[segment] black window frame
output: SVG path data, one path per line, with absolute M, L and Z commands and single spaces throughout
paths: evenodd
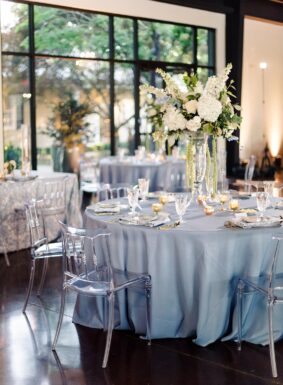
M 155 70 L 157 67 L 165 69 L 169 67 L 189 71 L 197 72 L 197 68 L 207 68 L 210 74 L 215 74 L 216 70 L 216 32 L 214 28 L 193 25 L 169 21 L 139 17 L 129 16 L 90 10 L 39 3 L 31 3 L 27 1 L 7 0 L 12 3 L 26 4 L 28 8 L 29 38 L 29 52 L 2 51 L 1 55 L 25 56 L 29 58 L 29 82 L 31 98 L 30 99 L 30 128 L 31 136 L 30 140 L 32 169 L 37 169 L 37 152 L 36 129 L 36 85 L 35 64 L 36 58 L 50 58 L 76 60 L 105 61 L 109 63 L 110 67 L 109 81 L 110 99 L 109 109 L 110 125 L 110 151 L 111 155 L 115 155 L 116 149 L 116 138 L 114 109 L 115 95 L 115 88 L 114 73 L 115 63 L 124 63 L 133 65 L 134 69 L 134 102 L 135 114 L 134 119 L 135 141 L 134 139 L 136 149 L 140 143 L 140 107 L 140 95 L 139 91 L 140 79 L 140 73 L 142 69 Z M 79 56 L 72 56 L 48 54 L 42 54 L 35 52 L 35 48 L 34 39 L 35 35 L 34 22 L 34 7 L 38 6 L 54 8 L 77 12 L 85 12 L 94 14 L 105 15 L 109 17 L 109 58 L 83 58 Z M 191 64 L 172 62 L 148 60 L 140 60 L 138 54 L 138 20 L 150 22 L 155 22 L 192 28 L 193 32 L 193 60 Z M 125 60 L 119 59 L 115 59 L 114 21 L 114 17 L 125 18 L 133 20 L 133 29 L 134 33 L 133 40 L 133 59 Z M 208 53 L 211 57 L 212 65 L 204 65 L 198 64 L 197 55 L 197 29 L 204 29 L 210 31 L 210 44 L 208 48 Z

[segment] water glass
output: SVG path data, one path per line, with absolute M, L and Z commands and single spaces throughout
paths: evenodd
M 192 199 L 192 195 L 190 194 L 177 194 L 175 197 L 175 206 L 176 212 L 179 217 L 179 221 L 180 223 L 184 223 L 183 218 L 184 215 L 188 206 L 190 205 Z
M 131 208 L 131 210 L 130 214 L 135 215 L 136 213 L 135 211 L 138 206 L 139 206 L 138 202 L 139 194 L 139 189 L 136 187 L 132 187 L 134 188 L 127 188 L 127 194 L 128 202 Z
M 138 178 L 138 183 L 140 194 L 143 202 L 144 201 L 145 201 L 149 191 L 149 179 L 141 178 L 139 180 Z
M 256 195 L 257 208 L 260 213 L 260 220 L 263 220 L 264 213 L 267 207 L 268 207 L 269 201 L 269 194 L 266 192 L 257 192 Z

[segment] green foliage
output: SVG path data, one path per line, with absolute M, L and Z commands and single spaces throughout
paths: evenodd
M 49 121 L 48 127 L 44 133 L 55 139 L 68 145 L 69 144 L 80 143 L 89 137 L 91 133 L 88 129 L 89 124 L 85 121 L 85 117 L 89 114 L 93 112 L 88 102 L 80 103 L 70 95 L 68 95 L 68 98 L 54 107 L 53 112 L 53 117 Z
M 13 160 L 15 161 L 18 167 L 20 166 L 21 162 L 21 150 L 19 147 L 15 147 L 11 144 L 4 146 L 4 162 L 7 162 Z

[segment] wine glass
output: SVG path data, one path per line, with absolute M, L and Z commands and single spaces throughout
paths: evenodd
M 135 211 L 137 207 L 139 207 L 138 201 L 139 195 L 139 189 L 136 187 L 127 188 L 127 196 L 129 204 L 131 208 L 131 210 L 130 214 L 134 216 L 136 215 L 136 211 Z
M 269 196 L 268 201 L 268 206 L 272 205 L 272 204 L 271 200 L 273 196 L 274 186 L 274 182 L 272 181 L 265 181 L 264 180 L 263 185 L 264 192 L 267 192 Z
M 257 192 L 256 195 L 257 208 L 260 213 L 260 217 L 259 220 L 262 221 L 263 221 L 263 219 L 264 213 L 268 205 L 269 201 L 269 194 L 266 192 Z
M 192 194 L 186 193 L 184 194 L 177 194 L 175 197 L 175 206 L 176 212 L 179 217 L 179 221 L 180 223 L 184 223 L 183 218 L 184 215 L 188 206 L 189 206 L 192 200 Z
M 141 178 L 139 180 L 138 178 L 138 183 L 140 194 L 143 202 L 144 201 L 145 201 L 149 191 L 149 179 Z
M 221 206 L 220 210 L 222 211 L 226 210 L 224 208 L 225 203 L 228 202 L 229 198 L 230 198 L 230 194 L 229 191 L 222 191 L 219 196 L 219 201 L 221 205 Z

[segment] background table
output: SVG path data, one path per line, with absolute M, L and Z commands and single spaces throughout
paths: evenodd
M 171 158 L 163 161 L 151 160 L 137 160 L 133 157 L 128 157 L 122 161 L 115 157 L 109 157 L 101 160 L 99 165 L 100 169 L 100 182 L 105 183 L 116 184 L 123 183 L 133 185 L 138 184 L 138 178 L 146 178 L 150 180 L 150 184 L 149 191 L 155 191 L 159 189 L 166 189 L 170 184 L 170 175 L 178 173 L 185 175 L 185 160 L 176 161 Z
M 193 207 L 188 210 L 185 217 L 186 223 L 172 230 L 165 231 L 138 226 L 121 225 L 117 223 L 109 222 L 113 217 L 98 217 L 90 210 L 86 210 L 86 226 L 90 228 L 107 226 L 112 234 L 109 241 L 110 256 L 114 267 L 135 272 L 148 272 L 152 277 L 152 338 L 171 338 L 196 336 L 195 343 L 204 346 L 222 337 L 229 332 L 229 338 L 235 338 L 236 324 L 232 322 L 235 309 L 235 291 L 238 278 L 246 274 L 256 276 L 265 270 L 268 264 L 267 252 L 273 231 L 279 231 L 283 234 L 282 228 L 240 229 L 224 228 L 224 222 L 233 214 L 225 212 L 205 217 L 201 208 Z M 267 343 L 266 307 L 262 301 L 249 296 L 244 304 L 244 321 L 243 338 L 253 343 Z M 121 323 L 120 328 L 128 328 L 131 323 L 138 333 L 145 331 L 144 316 L 144 299 L 141 293 L 129 293 L 127 299 L 122 294 L 118 299 Z M 101 327 L 100 321 L 96 316 L 94 304 L 87 299 L 79 297 L 73 321 L 92 327 Z M 278 305 L 275 309 L 275 339 L 279 338 L 283 332 L 282 320 L 283 308 Z M 168 204 L 165 209 L 172 214 L 172 218 L 176 219 L 174 204 Z M 255 207 L 255 199 L 241 202 L 242 206 Z M 273 214 L 280 215 L 282 210 L 273 210 Z
M 13 251 L 26 248 L 30 246 L 30 239 L 25 217 L 23 214 L 24 204 L 26 200 L 35 196 L 35 192 L 39 184 L 43 183 L 45 178 L 55 178 L 68 176 L 66 183 L 67 220 L 70 225 L 81 227 L 82 221 L 80 207 L 78 187 L 78 180 L 76 174 L 56 173 L 51 173 L 49 174 L 39 175 L 39 177 L 30 181 L 20 182 L 6 181 L 0 183 L 0 201 L 3 201 L 3 194 L 8 192 L 8 202 L 5 208 L 1 207 L 1 217 L 2 221 L 1 225 L 2 229 L 1 229 L 7 250 L 8 251 Z M 57 235 L 58 231 L 58 227 L 56 223 L 49 235 L 50 239 Z M 4 252 L 0 243 L 0 253 Z

